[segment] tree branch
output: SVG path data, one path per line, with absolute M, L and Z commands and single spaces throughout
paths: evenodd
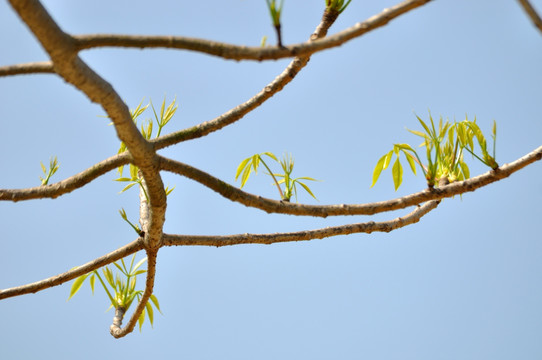
M 368 215 L 401 209 L 428 201 L 446 198 L 472 191 L 505 178 L 534 162 L 542 159 L 542 146 L 510 164 L 506 164 L 496 169 L 464 181 L 455 182 L 439 188 L 428 188 L 420 192 L 390 200 L 365 204 L 315 205 L 308 205 L 272 200 L 247 193 L 212 176 L 198 169 L 174 160 L 161 157 L 160 167 L 164 170 L 184 176 L 200 183 L 232 201 L 238 202 L 246 206 L 260 209 L 269 213 L 275 213 L 295 215 L 321 217 L 347 215 Z
M 108 172 L 122 165 L 128 164 L 132 159 L 128 151 L 106 159 L 79 173 L 59 182 L 48 185 L 44 185 L 30 188 L 20 189 L 0 189 L 0 200 L 15 201 L 49 198 L 54 198 L 66 194 L 83 187 L 87 184 Z
M 152 141 L 156 148 L 160 149 L 180 142 L 205 136 L 212 132 L 219 130 L 235 122 L 243 117 L 250 112 L 258 107 L 275 94 L 282 90 L 286 85 L 292 81 L 299 72 L 305 67 L 311 56 L 300 56 L 293 59 L 283 72 L 278 76 L 262 90 L 250 99 L 216 118 L 186 129 L 166 135 Z M 310 41 L 326 36 L 327 31 L 339 15 L 337 12 L 329 12 L 326 10 L 319 25 L 311 36 Z
M 537 27 L 540 32 L 542 33 L 542 20 L 540 16 L 533 7 L 528 0 L 518 0 L 518 1 L 531 20 L 533 24 Z
M 149 229 L 145 236 L 146 247 L 158 249 L 161 241 L 163 225 L 165 219 L 166 197 L 162 180 L 158 171 L 156 155 L 152 144 L 145 140 L 133 122 L 128 108 L 111 85 L 97 74 L 83 61 L 77 55 L 78 51 L 75 40 L 70 35 L 63 32 L 38 0 L 9 0 L 12 6 L 33 33 L 49 55 L 56 71 L 61 77 L 81 91 L 92 101 L 101 105 L 114 124 L 119 139 L 125 143 L 136 164 L 142 172 L 148 188 L 149 203 L 152 210 Z
M 116 319 L 110 327 L 110 332 L 113 337 L 118 338 L 123 337 L 132 332 L 153 291 L 156 269 L 157 250 L 147 250 L 147 264 L 146 283 L 144 292 L 136 308 L 129 321 L 124 328 L 120 327 L 122 319 Z
M 269 244 L 285 242 L 320 239 L 328 237 L 358 233 L 389 232 L 417 222 L 425 215 L 438 206 L 439 201 L 429 201 L 405 216 L 383 222 L 374 222 L 358 223 L 306 231 L 270 234 L 242 234 L 222 236 L 180 235 L 174 235 L 164 234 L 164 246 L 217 246 L 215 247 L 245 244 Z
M 80 266 L 74 268 L 61 274 L 36 282 L 11 288 L 0 290 L 0 300 L 7 298 L 36 292 L 60 285 L 87 273 L 97 269 L 135 253 L 143 249 L 143 238 L 138 238 L 138 239 L 116 250 Z
M 226 59 L 241 60 L 273 60 L 296 56 L 306 56 L 327 49 L 339 46 L 351 40 L 380 27 L 384 26 L 392 20 L 406 13 L 431 1 L 432 0 L 407 0 L 382 11 L 381 13 L 325 39 L 282 47 L 255 47 L 241 46 L 202 39 L 177 36 L 152 36 L 130 35 L 98 34 L 80 35 L 74 36 L 77 48 L 81 50 L 103 47 L 150 48 L 162 48 L 186 50 L 204 53 Z
M 46 73 L 55 73 L 52 62 L 48 61 L 42 62 L 36 62 L 23 64 L 19 64 L 0 67 L 0 77 L 7 76 L 19 75 L 23 74 Z

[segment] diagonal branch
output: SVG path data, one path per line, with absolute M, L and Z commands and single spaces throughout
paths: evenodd
M 320 239 L 335 236 L 358 233 L 389 232 L 417 222 L 425 215 L 438 206 L 439 201 L 429 201 L 405 216 L 391 220 L 382 222 L 375 222 L 357 223 L 320 229 L 304 231 L 284 233 L 268 234 L 243 234 L 220 236 L 184 235 L 174 235 L 164 234 L 164 246 L 215 246 L 217 247 L 244 244 L 269 244 L 285 242 Z
M 457 182 L 438 188 L 429 188 L 417 193 L 390 200 L 365 204 L 315 205 L 307 205 L 273 200 L 247 193 L 207 173 L 183 163 L 162 157 L 160 166 L 162 170 L 172 172 L 184 176 L 200 183 L 232 201 L 238 202 L 246 206 L 260 209 L 269 213 L 275 213 L 295 215 L 321 217 L 347 215 L 368 215 L 401 209 L 431 200 L 436 200 L 474 191 L 489 184 L 503 179 L 520 170 L 526 166 L 542 159 L 542 146 L 515 161 L 483 174 L 464 181 Z
M 9 0 L 12 6 L 39 41 L 49 55 L 54 65 L 55 71 L 66 81 L 70 83 L 85 94 L 90 100 L 101 105 L 114 124 L 119 139 L 125 143 L 136 164 L 142 172 L 147 184 L 151 210 L 151 216 L 149 230 L 145 236 L 145 242 L 148 248 L 159 248 L 162 236 L 162 230 L 165 219 L 166 199 L 163 182 L 157 169 L 157 160 L 154 148 L 141 134 L 133 122 L 128 108 L 111 85 L 90 68 L 78 55 L 75 39 L 61 29 L 38 0 Z
M 131 161 L 131 157 L 129 153 L 125 152 L 106 159 L 79 173 L 59 182 L 48 185 L 44 185 L 30 188 L 20 189 L 0 189 L 0 200 L 16 201 L 49 198 L 54 198 L 66 194 L 83 187 L 87 184 L 108 172 Z
M 36 292 L 60 285 L 87 273 L 97 269 L 135 253 L 143 249 L 143 238 L 138 238 L 138 239 L 110 253 L 100 257 L 85 264 L 74 268 L 68 271 L 58 275 L 32 283 L 2 290 L 0 290 L 0 300 L 7 298 Z
M 381 13 L 325 39 L 282 47 L 255 47 L 241 46 L 203 39 L 178 36 L 153 36 L 131 35 L 98 34 L 80 35 L 74 36 L 77 48 L 81 50 L 102 47 L 150 48 L 164 48 L 194 51 L 226 59 L 241 60 L 272 60 L 296 56 L 306 56 L 327 49 L 339 46 L 351 40 L 380 27 L 384 26 L 392 20 L 406 13 L 431 1 L 432 0 L 407 0 L 382 11 Z
M 233 123 L 242 118 L 247 114 L 258 107 L 275 94 L 282 90 L 287 84 L 291 82 L 300 71 L 305 67 L 311 56 L 301 56 L 293 59 L 283 72 L 257 94 L 250 99 L 225 113 L 214 119 L 186 129 L 166 135 L 152 141 L 156 148 L 160 149 L 180 142 L 205 136 L 212 132 L 219 130 Z M 326 10 L 319 25 L 311 36 L 310 41 L 326 36 L 327 31 L 339 15 L 337 12 L 330 12 Z
M 542 34 L 542 19 L 528 0 L 518 0 L 518 1 L 533 23 L 538 29 Z
M 36 62 L 23 64 L 19 64 L 0 67 L 0 77 L 6 76 L 10 76 L 23 74 L 46 73 L 55 73 L 52 62 L 48 61 L 44 61 L 42 62 Z

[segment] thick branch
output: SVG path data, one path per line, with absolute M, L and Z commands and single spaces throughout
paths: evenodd
M 224 197 L 232 201 L 238 202 L 246 206 L 257 208 L 270 213 L 276 213 L 307 216 L 321 217 L 347 215 L 368 215 L 401 209 L 431 200 L 437 200 L 472 191 L 505 178 L 534 162 L 542 159 L 542 146 L 523 157 L 509 164 L 505 164 L 496 170 L 462 181 L 456 182 L 439 188 L 427 189 L 417 193 L 390 200 L 365 204 L 315 205 L 298 204 L 268 199 L 247 193 L 212 176 L 200 170 L 177 161 L 161 157 L 161 169 L 181 175 L 198 182 L 215 191 Z
M 528 0 L 518 0 L 520 4 L 523 8 L 533 23 L 538 29 L 542 34 L 542 19 Z
M 55 73 L 52 62 L 48 61 L 38 62 L 12 65 L 0 67 L 0 77 L 7 76 L 19 75 L 24 74 L 47 73 Z
M 97 269 L 135 253 L 143 249 L 143 238 L 138 238 L 138 239 L 112 252 L 80 266 L 74 268 L 64 273 L 36 282 L 16 287 L 0 290 L 0 300 L 7 298 L 36 292 L 60 285 L 87 273 Z
M 164 234 L 164 245 L 167 246 L 224 246 L 244 244 L 269 244 L 285 242 L 320 239 L 328 237 L 358 233 L 389 232 L 417 222 L 425 215 L 438 206 L 439 201 L 429 201 L 405 216 L 388 221 L 382 222 L 373 222 L 359 223 L 330 227 L 314 230 L 284 233 L 268 234 L 244 234 L 221 236 L 179 235 L 174 235 Z
M 118 338 L 123 337 L 132 332 L 140 316 L 153 292 L 156 269 L 157 250 L 147 250 L 147 262 L 146 283 L 144 292 L 136 308 L 129 321 L 124 328 L 120 328 L 120 322 L 114 322 L 110 327 L 110 332 L 113 337 Z
M 202 39 L 177 36 L 146 36 L 130 35 L 96 34 L 74 36 L 77 48 L 81 50 L 102 47 L 154 48 L 164 48 L 188 50 L 228 59 L 241 60 L 255 60 L 259 61 L 297 56 L 307 56 L 313 53 L 342 45 L 348 41 L 385 25 L 392 20 L 410 11 L 427 3 L 432 0 L 407 0 L 382 11 L 381 13 L 325 39 L 282 47 L 256 47 L 240 46 Z
M 301 56 L 293 59 L 286 69 L 269 84 L 257 94 L 250 99 L 225 113 L 214 119 L 186 129 L 166 135 L 152 141 L 156 148 L 160 149 L 180 142 L 205 136 L 212 132 L 219 130 L 237 121 L 256 108 L 281 90 L 294 79 L 297 74 L 305 67 L 311 56 Z M 310 38 L 310 42 L 326 36 L 328 30 L 338 16 L 338 12 L 329 12 L 325 11 L 323 15 L 322 20 Z
M 129 163 L 131 159 L 130 154 L 126 152 L 111 157 L 98 163 L 83 171 L 64 180 L 52 184 L 23 189 L 0 189 L 0 200 L 17 201 L 34 199 L 53 198 L 63 195 L 82 187 L 99 177 L 112 170 L 122 165 Z
M 149 230 L 146 234 L 145 241 L 147 247 L 159 249 L 161 240 L 163 224 L 165 220 L 166 198 L 163 183 L 159 174 L 153 146 L 144 139 L 132 120 L 129 109 L 110 84 L 93 71 L 86 63 L 79 58 L 75 40 L 69 35 L 63 32 L 47 12 L 40 2 L 36 0 L 10 0 L 11 4 L 39 41 L 51 58 L 55 70 L 60 76 L 83 92 L 90 100 L 101 105 L 114 124 L 119 139 L 125 143 L 136 164 L 141 171 L 147 183 L 151 214 Z

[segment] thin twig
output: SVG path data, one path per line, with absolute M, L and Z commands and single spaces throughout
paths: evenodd
M 183 235 L 176 235 L 164 234 L 164 245 L 167 246 L 225 246 L 245 244 L 271 244 L 275 243 L 319 239 L 335 236 L 358 233 L 389 232 L 417 222 L 425 215 L 438 206 L 439 201 L 429 201 L 405 216 L 391 220 L 382 222 L 372 222 L 350 224 L 339 226 L 329 227 L 321 229 L 284 233 L 266 234 L 243 234 L 219 236 Z
M 0 290 L 0 300 L 7 298 L 36 292 L 60 285 L 76 278 L 89 272 L 97 269 L 121 259 L 127 256 L 135 253 L 143 249 L 142 237 L 116 250 L 80 266 L 74 268 L 68 271 L 49 278 L 32 283 L 2 290 Z
M 104 160 L 81 172 L 61 181 L 52 184 L 22 189 L 0 189 L 0 200 L 15 201 L 49 198 L 55 198 L 83 187 L 87 184 L 108 172 L 122 165 L 128 164 L 132 159 L 127 151 Z
M 332 36 L 323 39 L 282 47 L 254 47 L 242 46 L 202 39 L 178 36 L 153 36 L 131 35 L 99 34 L 78 35 L 74 36 L 77 48 L 81 50 L 102 47 L 153 48 L 161 48 L 178 49 L 199 52 L 226 59 L 241 60 L 274 60 L 288 57 L 309 55 L 327 49 L 339 46 L 368 32 L 386 25 L 392 20 L 431 1 L 432 0 L 407 0 L 388 8 L 364 21 L 356 24 Z
M 152 141 L 156 148 L 159 149 L 176 144 L 180 142 L 202 137 L 219 130 L 239 120 L 262 104 L 267 100 L 280 91 L 295 78 L 298 73 L 305 67 L 311 56 L 300 56 L 294 58 L 282 73 L 257 94 L 245 102 L 214 119 L 189 128 L 166 135 Z M 314 32 L 310 37 L 310 42 L 326 36 L 328 30 L 338 16 L 338 13 L 332 14 L 326 11 L 323 15 L 322 20 Z
M 48 73 L 55 73 L 52 62 L 48 61 L 42 62 L 36 62 L 30 63 L 5 66 L 0 67 L 0 77 L 18 75 L 25 74 Z
M 542 19 L 528 0 L 518 0 L 520 4 L 523 8 L 535 26 L 542 34 Z

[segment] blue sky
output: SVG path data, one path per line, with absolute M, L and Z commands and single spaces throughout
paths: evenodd
M 511 359 L 540 359 L 542 326 L 542 246 L 539 226 L 542 195 L 542 164 L 536 163 L 505 180 L 461 197 L 445 200 L 419 223 L 388 234 L 361 234 L 298 243 L 210 248 L 193 247 L 163 248 L 159 253 L 155 292 L 165 315 L 156 315 L 155 324 L 115 341 L 108 332 L 113 314 L 101 289 L 92 297 L 88 286 L 66 303 L 71 283 L 34 294 L 0 301 L 0 345 L 5 359 L 83 359 L 154 356 L 194 359 Z M 236 167 L 242 159 L 257 152 L 292 153 L 296 160 L 295 174 L 323 180 L 311 186 L 319 202 L 301 193 L 300 202 L 321 204 L 358 203 L 385 200 L 424 189 L 424 179 L 405 172 L 404 185 L 395 193 L 388 169 L 374 188 L 370 188 L 372 170 L 378 158 L 398 142 L 419 143 L 405 128 L 418 128 L 414 113 L 459 120 L 476 117 L 481 127 L 488 132 L 494 119 L 498 124 L 497 162 L 508 163 L 540 146 L 542 138 L 542 38 L 515 1 L 440 0 L 431 3 L 341 47 L 316 54 L 293 82 L 254 112 L 220 132 L 163 150 L 162 154 L 197 167 L 233 184 Z M 138 210 L 136 190 L 118 195 L 121 188 L 113 171 L 83 188 L 54 200 L 1 202 L 2 248 L 0 255 L 0 289 L 36 281 L 68 270 L 134 240 L 133 232 L 117 214 L 122 206 L 134 220 Z M 40 164 L 56 154 L 62 166 L 52 181 L 64 179 L 114 154 L 120 145 L 102 110 L 61 79 L 50 74 L 0 78 L 2 151 L 0 189 L 39 186 Z M 85 50 L 80 56 L 112 85 L 132 109 L 141 101 L 178 98 L 180 107 L 165 133 L 210 120 L 251 97 L 281 72 L 289 60 L 262 62 L 233 62 L 186 51 L 118 49 Z M 43 3 L 64 30 L 71 33 L 167 34 L 197 37 L 256 46 L 265 34 L 272 43 L 275 36 L 263 1 L 143 2 L 85 2 L 47 1 Z M 164 182 L 176 188 L 169 198 L 165 232 L 184 234 L 225 234 L 293 231 L 366 221 L 367 217 L 308 218 L 269 214 L 229 202 L 203 186 L 180 177 L 164 174 Z M 0 5 L 0 66 L 47 59 L 41 47 L 4 1 Z M 286 1 L 283 18 L 284 44 L 306 41 L 319 21 L 324 1 Z M 394 2 L 354 0 L 331 29 L 332 34 L 376 14 Z M 270 180 L 258 174 L 244 188 L 251 193 L 277 198 Z M 475 176 L 488 170 L 473 162 L 470 171 Z M 371 220 L 392 219 L 406 212 L 380 215 Z M 542 2 L 532 1 L 541 12 Z

